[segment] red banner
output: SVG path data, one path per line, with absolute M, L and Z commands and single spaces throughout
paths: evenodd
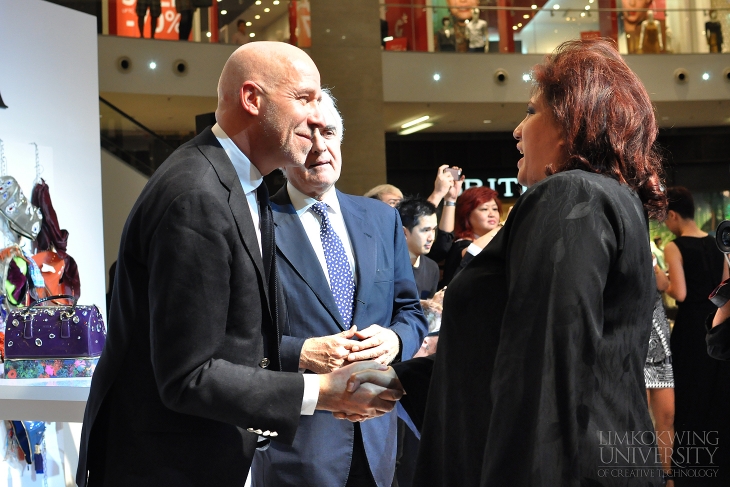
M 131 37 L 140 37 L 140 33 L 138 23 L 138 18 L 136 10 L 137 0 L 109 0 L 109 33 L 113 35 Z M 158 18 L 155 33 L 155 39 L 177 40 L 179 37 L 179 31 L 180 15 L 175 8 L 175 0 L 161 0 L 161 14 Z M 144 22 L 144 38 L 150 38 L 150 28 L 151 20 L 150 11 L 148 8 Z

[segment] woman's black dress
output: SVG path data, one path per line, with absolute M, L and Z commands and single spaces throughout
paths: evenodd
M 730 485 L 730 363 L 718 361 L 710 357 L 707 352 L 705 320 L 716 308 L 708 299 L 708 295 L 722 280 L 723 256 L 717 247 L 713 237 L 678 237 L 674 241 L 681 252 L 687 290 L 686 299 L 678 304 L 678 311 L 670 342 L 675 380 L 675 445 L 673 457 L 676 487 L 691 485 Z
M 446 292 L 439 347 L 435 360 L 417 359 L 393 365 L 407 393 L 402 402 L 415 421 L 422 421 L 422 437 L 414 486 L 663 486 L 645 393 L 643 371 L 648 346 L 655 291 L 646 218 L 639 198 L 625 186 L 607 177 L 576 170 L 552 175 L 523 193 L 497 237 L 454 278 Z

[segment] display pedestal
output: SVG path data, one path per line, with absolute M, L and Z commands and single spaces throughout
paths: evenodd
M 64 379 L 0 379 L 0 411 L 2 411 L 2 419 L 11 420 L 30 420 L 52 422 L 82 422 L 86 403 L 90 391 L 91 378 L 68 378 Z

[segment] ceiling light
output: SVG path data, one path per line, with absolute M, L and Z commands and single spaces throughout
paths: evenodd
M 266 13 L 270 12 L 270 8 L 265 8 L 264 11 Z
M 439 81 L 441 77 L 439 73 L 435 73 L 433 76 L 434 81 Z
M 560 9 L 560 5 L 559 4 L 555 4 L 553 7 L 554 10 L 558 10 Z
M 427 115 L 426 115 L 413 120 L 408 122 L 401 125 L 401 128 L 404 129 L 411 127 L 427 120 L 431 117 Z
M 149 64 L 149 68 L 153 70 L 156 69 L 157 65 L 156 62 L 152 61 Z
M 702 74 L 702 79 L 706 81 L 709 80 L 710 76 L 710 74 L 706 72 Z
M 393 40 L 395 38 L 392 36 L 387 36 L 389 37 L 382 38 L 383 42 L 388 42 Z
M 485 124 L 489 124 L 493 121 L 489 120 L 483 120 L 483 123 Z
M 255 18 L 257 20 L 261 18 L 261 16 L 259 15 L 255 15 L 254 19 Z
M 591 6 L 590 8 L 590 5 L 586 5 L 585 8 L 585 10 L 590 10 Z
M 252 22 L 248 21 L 247 21 L 245 25 L 247 26 L 251 26 L 252 24 Z
M 581 12 L 580 16 L 583 17 L 587 16 L 586 15 L 586 14 L 585 12 Z
M 279 5 L 280 1 L 279 3 L 279 0 L 274 0 L 273 3 L 273 5 Z
M 256 0 L 255 5 L 261 5 L 262 1 L 261 3 L 261 0 Z
M 531 5 L 531 9 L 535 10 L 537 9 L 537 5 L 536 4 L 532 4 L 534 5 Z
M 517 26 L 512 26 L 512 29 L 516 31 L 518 28 Z
M 518 23 L 517 25 L 520 29 L 523 25 L 522 23 Z
M 255 32 L 254 34 L 253 32 L 249 34 L 249 37 L 253 38 L 254 36 L 255 38 Z
M 398 135 L 407 135 L 430 127 L 434 125 L 433 123 L 427 122 L 426 123 L 422 123 L 403 130 L 398 131 Z
M 530 15 L 526 14 L 524 14 L 523 17 L 523 19 L 529 19 L 530 17 Z
M 523 81 L 527 82 L 531 80 L 531 78 L 530 74 L 525 73 L 522 77 Z
M 227 10 L 221 10 L 220 14 L 222 15 L 226 15 L 228 13 Z
M 211 32 L 206 32 L 206 37 L 209 38 L 212 36 Z

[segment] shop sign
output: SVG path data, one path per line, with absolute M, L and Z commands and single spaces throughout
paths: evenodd
M 140 38 L 136 8 L 137 0 L 110 0 L 110 20 L 109 24 L 110 34 L 120 36 Z M 180 16 L 175 7 L 175 0 L 163 0 L 160 2 L 161 8 L 161 14 L 157 20 L 157 25 L 155 31 L 155 39 L 179 40 L 179 32 Z M 148 10 L 145 17 L 144 34 L 144 38 L 150 38 L 150 26 L 151 20 L 150 11 Z
M 498 192 L 502 196 L 506 198 L 517 197 L 527 189 L 521 186 L 518 182 L 517 178 L 487 178 L 486 180 L 490 188 Z M 463 189 L 464 190 L 474 187 L 479 187 L 484 186 L 483 180 L 481 179 L 472 178 L 464 180 Z M 503 191 L 499 190 L 503 187 Z

